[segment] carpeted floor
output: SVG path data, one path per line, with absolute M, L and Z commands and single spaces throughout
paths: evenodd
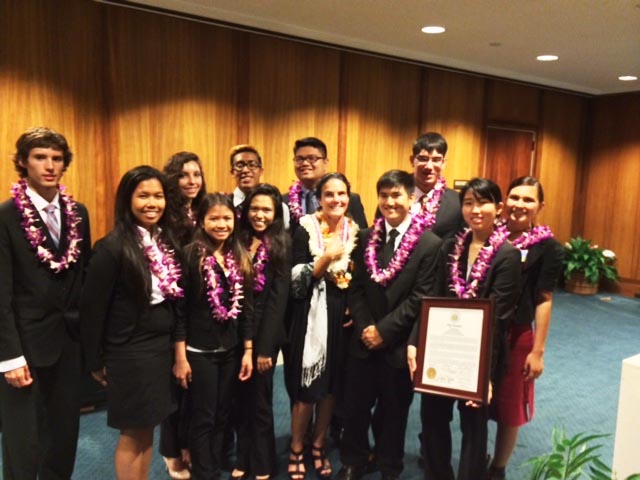
M 545 373 L 537 384 L 535 421 L 523 428 L 508 471 L 508 478 L 515 480 L 526 480 L 528 468 L 522 464 L 529 458 L 549 450 L 551 432 L 554 426 L 564 427 L 569 435 L 584 431 L 595 433 L 610 433 L 611 437 L 603 442 L 602 459 L 610 465 L 612 460 L 621 364 L 622 360 L 640 352 L 640 301 L 617 296 L 580 297 L 559 291 L 555 294 L 552 326 L 545 356 Z M 81 419 L 81 435 L 74 475 L 74 479 L 92 479 L 97 480 L 114 478 L 113 453 L 118 433 L 106 426 L 106 415 L 103 410 L 83 415 Z M 279 456 L 279 478 L 286 478 L 286 454 L 288 450 L 289 416 L 289 404 L 282 382 L 282 370 L 279 366 L 276 373 L 275 417 Z M 406 439 L 405 469 L 401 478 L 422 479 L 422 473 L 417 464 L 419 421 L 419 400 L 416 395 L 411 411 Z M 150 479 L 167 479 L 161 457 L 155 452 Z M 456 417 L 452 426 L 454 433 L 454 466 L 456 465 L 460 439 Z M 330 456 L 336 472 L 340 466 L 338 451 L 332 447 Z M 491 450 L 494 428 L 492 423 L 490 437 Z M 371 474 L 367 478 L 379 478 L 379 474 Z

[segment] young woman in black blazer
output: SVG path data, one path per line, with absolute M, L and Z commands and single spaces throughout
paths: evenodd
M 518 177 L 509 186 L 503 217 L 509 232 L 509 241 L 521 252 L 522 288 L 518 303 L 517 315 L 509 330 L 509 341 L 510 353 L 507 371 L 495 395 L 491 408 L 491 418 L 498 422 L 494 456 L 490 470 L 490 478 L 495 479 L 505 478 L 505 469 L 518 437 L 519 428 L 534 417 L 534 380 L 542 374 L 544 367 L 543 356 L 551 318 L 553 295 L 553 290 L 562 270 L 563 260 L 563 247 L 555 240 L 549 227 L 535 224 L 537 216 L 544 205 L 544 193 L 540 183 L 535 177 Z
M 277 188 L 268 184 L 260 184 L 248 195 L 243 204 L 241 220 L 241 236 L 243 244 L 247 246 L 253 259 L 254 279 L 253 285 L 254 299 L 254 321 L 256 332 L 254 340 L 253 360 L 256 370 L 248 381 L 240 383 L 237 393 L 239 405 L 239 422 L 237 436 L 237 462 L 231 476 L 238 479 L 250 474 L 261 480 L 269 479 L 276 461 L 272 400 L 273 396 L 273 375 L 279 347 L 285 341 L 284 318 L 289 293 L 291 265 L 290 258 L 290 237 L 284 228 L 282 198 Z
M 508 232 L 505 227 L 495 225 L 503 206 L 500 188 L 490 180 L 474 177 L 459 192 L 463 218 L 469 227 L 444 243 L 442 259 L 448 295 L 460 298 L 495 298 L 493 326 L 492 358 L 489 401 L 503 374 L 507 356 L 506 333 L 515 316 L 517 300 L 520 290 L 520 254 L 508 241 Z M 443 480 L 453 480 L 454 476 L 451 464 L 451 438 L 450 425 L 453 415 L 453 405 L 456 399 L 429 394 L 425 394 L 421 411 L 425 478 Z M 474 480 L 485 478 L 486 464 L 488 406 L 468 401 L 457 400 L 462 432 L 462 444 L 457 479 L 462 480 Z M 411 373 L 415 371 L 417 335 L 415 329 L 407 352 Z
M 186 340 L 176 342 L 174 373 L 184 388 L 189 388 L 190 410 L 189 447 L 191 455 L 193 479 L 209 479 L 219 477 L 223 434 L 229 415 L 233 381 L 235 375 L 244 382 L 251 377 L 253 366 L 252 355 L 254 331 L 253 322 L 253 295 L 251 279 L 252 273 L 251 259 L 235 228 L 236 218 L 231 198 L 221 192 L 204 196 L 196 214 L 197 225 L 193 243 L 185 247 L 184 258 L 186 295 L 184 305 Z M 239 367 L 237 361 L 239 348 L 243 352 Z
M 183 335 L 174 310 L 176 301 L 183 296 L 181 273 L 174 242 L 165 222 L 165 179 L 162 173 L 150 166 L 141 166 L 128 171 L 122 178 L 116 194 L 115 227 L 108 235 L 97 243 L 87 271 L 81 303 L 81 326 L 85 363 L 95 379 L 107 387 L 108 425 L 121 431 L 115 454 L 115 469 L 117 478 L 147 479 L 152 455 L 153 428 L 175 409 L 171 386 L 172 370 L 171 334 Z
M 167 178 L 167 215 L 176 239 L 181 248 L 191 242 L 195 229 L 195 212 L 206 192 L 205 182 L 201 163 L 199 157 L 195 153 L 182 151 L 175 154 L 168 159 L 163 171 Z M 168 474 L 172 479 L 190 479 L 190 474 L 188 467 L 190 460 L 187 437 L 189 413 L 187 407 L 187 399 L 184 389 L 178 387 L 176 391 L 178 410 L 164 420 L 161 424 L 159 450 L 163 457 Z

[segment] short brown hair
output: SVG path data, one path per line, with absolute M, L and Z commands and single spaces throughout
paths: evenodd
M 50 128 L 42 127 L 34 127 L 29 129 L 20 136 L 16 143 L 16 152 L 13 159 L 15 168 L 21 178 L 27 177 L 27 169 L 19 164 L 22 162 L 27 162 L 30 151 L 34 148 L 50 148 L 62 152 L 64 165 L 63 172 L 67 169 L 72 160 L 73 154 L 70 149 L 66 139 L 63 135 Z

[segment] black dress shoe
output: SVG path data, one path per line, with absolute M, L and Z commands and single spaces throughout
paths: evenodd
M 359 480 L 365 474 L 365 470 L 363 467 L 359 467 L 355 466 L 345 465 L 339 471 L 336 477 L 336 480 Z

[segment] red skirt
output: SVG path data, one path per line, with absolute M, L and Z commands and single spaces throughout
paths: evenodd
M 509 331 L 509 342 L 510 350 L 508 368 L 491 402 L 490 409 L 491 418 L 501 424 L 514 427 L 518 427 L 530 421 L 534 414 L 534 380 L 525 381 L 523 370 L 527 355 L 532 351 L 534 342 L 534 333 L 531 325 L 512 325 Z

